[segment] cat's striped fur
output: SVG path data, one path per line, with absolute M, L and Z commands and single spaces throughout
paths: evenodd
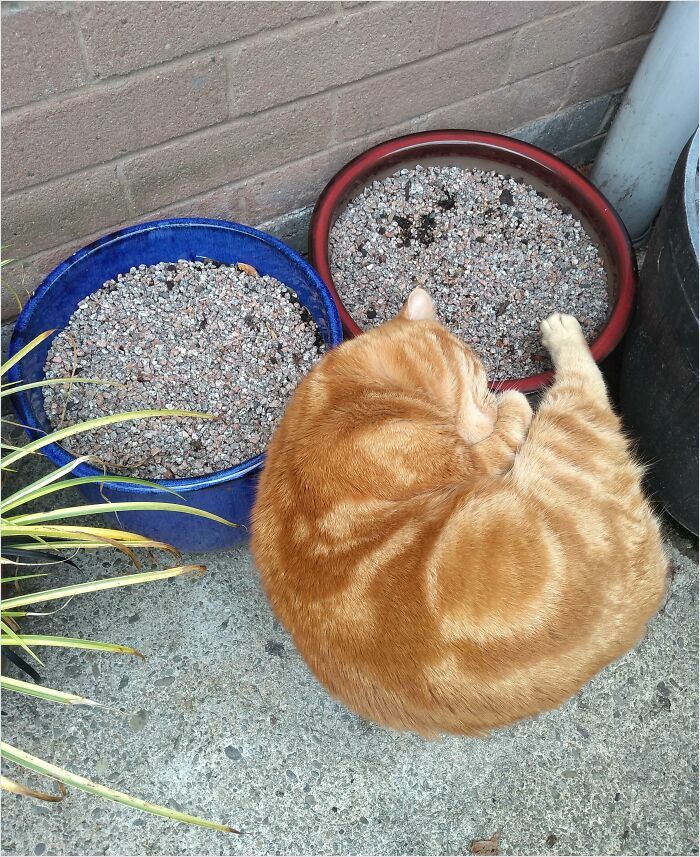
M 518 393 L 490 394 L 482 365 L 471 350 L 435 321 L 429 296 L 416 289 L 400 316 L 327 354 L 299 386 L 270 445 L 254 511 L 252 548 L 270 602 L 312 670 L 329 691 L 360 715 L 390 727 L 431 735 L 442 732 L 479 734 L 561 704 L 601 668 L 636 644 L 664 595 L 667 566 L 656 521 L 641 491 L 641 473 L 608 400 L 605 385 L 575 319 L 557 314 L 542 324 L 543 338 L 556 368 L 556 379 L 534 416 L 525 397 Z

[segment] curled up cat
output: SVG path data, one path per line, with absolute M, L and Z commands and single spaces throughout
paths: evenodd
M 642 492 L 641 472 L 609 401 L 604 381 L 575 318 L 556 313 L 541 324 L 542 338 L 555 366 L 555 379 L 534 415 L 526 397 L 515 391 L 492 394 L 479 357 L 438 322 L 429 294 L 416 288 L 397 317 L 328 353 L 299 385 L 270 444 L 253 515 L 252 551 L 271 605 L 313 672 L 332 695 L 363 717 L 391 728 L 432 736 L 442 733 L 479 735 L 562 704 L 602 668 L 637 644 L 665 595 L 667 567 L 658 524 Z

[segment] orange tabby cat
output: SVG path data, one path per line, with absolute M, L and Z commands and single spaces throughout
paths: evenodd
M 394 729 L 407 729 L 428 736 L 443 732 L 477 734 L 560 705 L 605 665 L 631 648 L 641 638 L 665 591 L 667 566 L 656 521 L 640 489 L 641 468 L 633 461 L 601 376 L 575 318 L 557 313 L 542 323 L 542 334 L 557 374 L 535 415 L 522 393 L 489 393 L 484 368 L 473 352 L 437 322 L 428 293 L 415 289 L 398 317 L 328 353 L 300 384 L 270 444 L 253 517 L 253 553 L 272 606 L 314 673 L 330 692 L 362 716 Z

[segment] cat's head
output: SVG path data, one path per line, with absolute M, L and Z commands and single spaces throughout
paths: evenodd
M 498 409 L 498 398 L 491 392 L 483 363 L 472 349 L 447 330 L 439 321 L 433 300 L 425 289 L 415 287 L 395 319 L 385 326 L 393 331 L 384 347 L 397 349 L 395 354 L 412 355 L 419 357 L 406 362 L 406 371 L 411 373 L 416 385 L 435 394 L 459 412 L 460 430 L 464 437 L 473 443 L 486 438 L 492 433 Z

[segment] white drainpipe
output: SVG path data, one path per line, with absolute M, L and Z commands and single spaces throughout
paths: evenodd
M 591 179 L 613 205 L 622 218 L 633 241 L 641 240 L 648 231 L 655 216 L 662 204 L 677 158 L 698 125 L 698 3 L 693 0 L 675 0 L 668 5 L 621 105 L 592 170 Z

